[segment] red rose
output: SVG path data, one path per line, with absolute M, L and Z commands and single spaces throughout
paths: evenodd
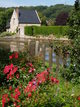
M 29 99 L 32 95 L 30 92 L 28 95 L 28 97 Z
M 54 83 L 58 84 L 59 82 L 60 81 L 55 78 L 51 77 L 51 82 Z
M 21 107 L 19 105 L 15 107 Z
M 59 82 L 59 80 L 56 80 L 56 84 L 60 83 Z
M 9 59 L 12 59 L 13 58 L 11 54 L 9 57 Z
M 78 100 L 80 101 L 80 96 L 78 96 L 77 99 Z
M 17 106 L 17 103 L 15 102 L 12 104 L 15 106 Z
M 12 86 L 9 86 L 9 91 L 13 90 L 12 89 Z
M 18 57 L 18 53 L 16 52 L 14 54 L 16 60 Z

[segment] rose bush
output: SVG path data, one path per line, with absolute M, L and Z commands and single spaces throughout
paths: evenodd
M 59 82 L 60 81 L 55 78 L 51 76 L 50 77 L 50 73 L 49 70 L 51 69 L 47 69 L 41 72 L 41 71 L 38 72 L 34 67 L 34 65 L 30 62 L 26 62 L 25 64 L 21 63 L 18 62 L 22 60 L 18 60 L 19 54 L 16 52 L 15 52 L 13 53 L 9 56 L 10 62 L 9 62 L 10 64 L 5 66 L 3 71 L 3 75 L 4 74 L 7 85 L 5 85 L 6 91 L 8 93 L 3 94 L 2 97 L 2 107 L 9 106 L 13 106 L 17 107 L 26 106 L 25 102 L 24 104 L 25 99 L 29 101 L 29 99 L 33 96 L 34 96 L 37 91 L 41 90 L 41 86 L 42 88 L 45 84 L 49 84 L 53 86 L 58 84 Z M 16 66 L 16 63 L 14 63 L 14 60 L 16 60 L 18 64 Z M 26 102 L 27 104 L 27 101 Z
M 5 65 L 3 71 L 4 80 L 2 81 L 0 91 L 0 106 L 5 107 L 75 107 L 76 104 L 76 107 L 79 107 L 80 101 L 79 95 L 73 95 L 70 93 L 68 93 L 69 87 L 67 90 L 64 84 L 56 78 L 54 73 L 53 72 L 50 68 L 41 67 L 39 63 L 35 64 L 35 61 L 31 62 L 33 60 L 29 60 L 29 58 L 25 60 L 25 55 L 19 54 L 17 52 L 13 52 L 13 53 L 9 55 L 9 61 L 8 65 Z M 62 87 L 63 85 L 63 89 Z M 75 100 L 75 104 L 74 102 Z

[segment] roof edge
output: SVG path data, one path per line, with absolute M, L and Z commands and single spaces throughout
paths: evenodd
M 37 10 L 35 10 L 37 16 L 40 23 L 41 25 L 41 21 L 39 16 Z

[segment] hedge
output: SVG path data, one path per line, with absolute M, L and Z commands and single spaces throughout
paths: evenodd
M 68 30 L 68 26 L 39 26 L 41 27 L 35 26 L 26 26 L 25 29 L 25 35 L 29 35 L 30 36 L 35 35 L 33 36 L 39 35 L 43 35 L 44 36 L 45 35 L 46 36 L 51 34 L 56 35 L 63 35 L 64 36 L 65 35 L 67 30 Z

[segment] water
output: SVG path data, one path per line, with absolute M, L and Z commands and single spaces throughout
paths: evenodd
M 35 56 L 40 55 L 42 54 L 44 61 L 49 61 L 49 63 L 57 63 L 58 64 L 59 62 L 60 65 L 63 64 L 63 60 L 61 56 L 56 56 L 56 53 L 54 51 L 54 47 L 52 48 L 51 49 L 49 41 L 43 40 L 35 40 L 27 39 L 26 41 L 23 39 L 6 39 L 8 40 L 4 39 L 6 40 L 0 42 L 0 48 L 6 49 L 10 49 L 12 51 L 27 51 L 27 48 L 31 54 L 32 55 L 34 56 L 35 54 Z M 68 64 L 69 60 L 70 59 L 66 59 L 66 64 L 69 65 L 69 62 Z

